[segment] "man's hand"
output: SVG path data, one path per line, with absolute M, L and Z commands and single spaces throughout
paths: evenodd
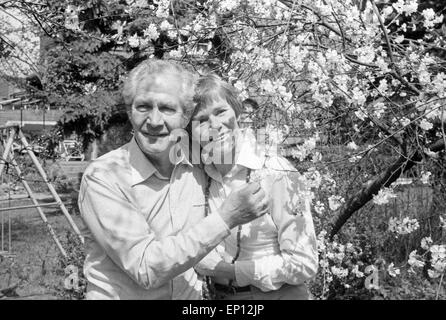
M 250 182 L 236 189 L 229 195 L 220 208 L 219 212 L 224 221 L 226 222 L 230 229 L 239 225 L 245 224 L 259 217 L 268 212 L 269 208 L 268 200 L 263 189 L 261 187 L 259 182 Z

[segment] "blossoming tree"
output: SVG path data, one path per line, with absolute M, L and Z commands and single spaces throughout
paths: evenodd
M 401 270 L 391 261 L 384 261 L 377 256 L 364 258 L 364 247 L 343 238 L 341 229 L 354 214 L 368 204 L 385 205 L 398 196 L 398 188 L 404 183 L 430 184 L 443 178 L 445 137 L 446 62 L 444 8 L 442 1 L 393 0 L 206 0 L 192 1 L 104 0 L 76 1 L 38 1 L 2 2 L 0 8 L 14 7 L 32 17 L 52 43 L 44 55 L 45 60 L 38 72 L 49 102 L 63 103 L 68 109 L 62 123 L 77 129 L 89 138 L 101 136 L 119 104 L 119 87 L 127 70 L 143 59 L 150 57 L 178 60 L 201 72 L 213 71 L 221 75 L 239 90 L 241 99 L 254 99 L 260 105 L 248 115 L 256 128 L 265 128 L 271 142 L 282 143 L 290 137 L 300 137 L 302 141 L 288 149 L 288 154 L 307 178 L 312 190 L 307 196 L 311 199 L 320 240 L 321 263 L 320 282 L 316 295 L 327 298 L 332 281 L 342 282 L 347 290 L 357 280 L 369 290 L 379 289 L 377 274 L 383 270 L 391 277 L 399 276 Z M 439 278 L 440 289 L 446 266 L 446 250 L 441 233 L 436 232 L 436 244 L 427 233 L 418 247 L 407 254 L 408 271 L 424 266 L 431 278 Z M 396 216 L 385 221 L 389 233 L 402 236 L 418 229 L 420 225 L 414 217 Z M 444 228 L 443 217 L 437 212 L 436 228 Z M 413 180 L 401 180 L 402 175 L 412 173 Z M 424 171 L 413 174 L 414 168 L 421 166 Z M 442 168 L 431 173 L 428 168 Z

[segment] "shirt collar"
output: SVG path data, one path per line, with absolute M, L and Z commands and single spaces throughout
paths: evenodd
M 237 140 L 235 162 L 236 165 L 240 165 L 253 170 L 257 170 L 261 169 L 264 165 L 266 157 L 265 152 L 265 148 L 259 144 L 257 142 L 256 138 L 252 129 L 248 128 L 248 129 L 241 130 Z
M 159 177 L 160 175 L 158 171 L 155 167 L 147 157 L 142 151 L 136 141 L 134 137 L 130 141 L 128 149 L 129 151 L 129 161 L 132 171 L 132 185 L 138 184 L 144 181 L 150 177 L 155 174 Z M 175 167 L 180 164 L 184 164 L 188 165 L 192 167 L 192 165 L 188 159 L 184 147 L 180 142 L 174 146 L 174 152 L 178 152 L 175 161 Z
M 235 163 L 232 169 L 228 172 L 227 176 L 233 175 L 240 171 L 243 167 L 254 170 L 258 170 L 263 167 L 266 159 L 265 150 L 262 146 L 257 143 L 253 130 L 248 128 L 249 129 L 239 129 L 240 131 L 236 141 L 236 148 Z M 213 164 L 208 164 L 210 165 L 205 165 L 205 171 L 211 178 L 220 182 L 223 182 L 223 178 L 219 172 L 218 172 Z

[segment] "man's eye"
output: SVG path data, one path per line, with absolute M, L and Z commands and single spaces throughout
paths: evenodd
M 172 114 L 176 113 L 176 110 L 174 108 L 167 106 L 160 106 L 159 108 L 160 112 L 167 114 Z
M 218 115 L 222 114 L 227 110 L 218 110 L 216 113 L 216 115 Z
M 151 108 L 151 106 L 149 105 L 138 105 L 137 107 L 136 105 L 136 110 L 140 112 L 145 112 L 150 110 Z

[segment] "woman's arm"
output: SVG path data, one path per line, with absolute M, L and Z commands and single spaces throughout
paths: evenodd
M 250 261 L 235 261 L 235 274 L 238 286 L 253 285 L 264 291 L 277 290 L 285 283 L 296 285 L 304 282 L 315 276 L 318 266 L 318 260 L 317 245 L 313 222 L 310 209 L 311 197 L 299 172 L 283 171 L 272 176 L 264 177 L 263 182 L 264 188 L 269 192 L 271 207 L 271 216 L 278 229 L 278 241 L 280 250 L 279 254 L 273 255 Z

